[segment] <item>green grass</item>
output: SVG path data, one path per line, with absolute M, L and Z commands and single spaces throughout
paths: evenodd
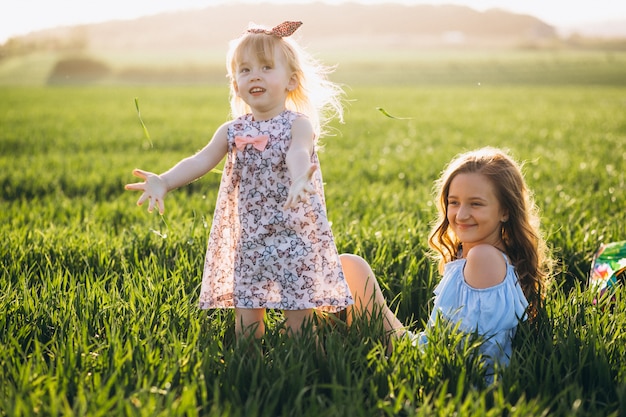
M 318 55 L 323 62 L 337 65 L 333 79 L 350 86 L 363 85 L 416 85 L 429 86 L 462 85 L 466 86 L 535 85 L 553 86 L 558 85 L 626 86 L 626 77 L 623 70 L 626 64 L 626 52 L 617 50 L 557 48 L 535 49 L 501 49 L 497 48 L 437 49 L 406 48 L 398 46 L 380 50 L 353 48 L 339 52 L 328 50 Z M 85 58 L 99 62 L 110 70 L 95 81 L 101 85 L 137 84 L 188 85 L 223 85 L 226 79 L 224 57 L 226 50 L 210 49 L 206 50 L 167 50 L 135 52 L 90 51 L 58 52 L 42 52 L 25 55 L 0 57 L 0 86 L 39 86 L 48 84 L 56 63 L 71 58 Z M 67 73 L 54 76 L 55 83 L 63 83 L 64 78 L 69 85 L 80 81 L 79 73 Z M 89 68 L 83 68 L 83 76 L 90 76 Z M 76 64 L 71 68 L 80 72 Z
M 260 416 L 523 415 L 622 415 L 626 413 L 626 313 L 623 290 L 619 290 L 614 308 L 593 306 L 593 294 L 584 288 L 591 258 L 600 243 L 625 239 L 626 91 L 623 86 L 512 84 L 396 85 L 370 83 L 349 88 L 345 125 L 335 125 L 337 135 L 325 138 L 321 156 L 329 213 L 339 249 L 364 255 L 372 264 L 393 307 L 412 328 L 421 329 L 429 311 L 429 300 L 439 277 L 427 256 L 426 237 L 434 213 L 430 186 L 448 160 L 459 152 L 485 145 L 508 147 L 525 165 L 526 174 L 541 209 L 545 234 L 559 264 L 544 314 L 536 328 L 520 327 L 511 364 L 492 387 L 482 386 L 483 371 L 462 335 L 439 329 L 423 353 L 400 341 L 394 354 L 386 359 L 379 321 L 347 329 L 340 323 L 320 323 L 319 334 L 324 353 L 316 350 L 311 335 L 295 341 L 280 334 L 280 313 L 270 313 L 268 335 L 253 349 L 235 344 L 231 311 L 199 311 L 196 306 L 206 242 L 219 181 L 214 173 L 168 196 L 163 219 L 134 206 L 138 195 L 122 190 L 135 166 L 159 172 L 202 147 L 227 116 L 227 90 L 222 87 L 1 87 L 0 92 L 0 188 L 0 415 Z M 133 101 L 136 96 L 153 145 L 145 138 Z M 410 120 L 390 120 L 375 109 L 379 107 Z

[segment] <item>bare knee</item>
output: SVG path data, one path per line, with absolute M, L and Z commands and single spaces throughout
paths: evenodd
M 356 314 L 365 314 L 370 317 L 375 314 L 382 314 L 385 330 L 389 332 L 394 332 L 398 329 L 404 329 L 403 325 L 388 307 L 379 284 L 371 267 L 362 257 L 350 254 L 342 254 L 340 257 L 344 274 L 354 300 L 354 306 L 349 311 L 349 313 L 354 310 Z M 350 313 L 348 316 L 348 324 L 352 323 Z
M 284 310 L 285 322 L 285 326 L 287 329 L 287 331 L 293 334 L 300 334 L 303 328 L 309 323 L 310 323 L 313 317 L 314 311 L 313 309 L 307 309 L 303 310 Z
M 261 308 L 250 309 L 240 308 L 235 308 L 235 333 L 238 338 L 242 336 L 245 337 L 252 336 L 255 338 L 259 338 L 263 336 L 265 332 L 264 318 L 265 314 L 265 309 Z
M 346 266 L 354 268 L 361 268 L 365 267 L 368 268 L 369 264 L 361 256 L 354 254 L 348 253 L 344 253 L 339 255 L 342 266 Z
M 352 254 L 341 254 L 340 257 L 343 273 L 352 295 L 356 303 L 367 303 L 376 292 L 377 282 L 373 271 L 369 264 L 360 256 Z

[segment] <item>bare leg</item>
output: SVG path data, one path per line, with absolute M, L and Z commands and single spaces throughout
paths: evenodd
M 283 311 L 285 318 L 285 325 L 287 330 L 290 334 L 297 335 L 301 333 L 303 325 L 309 322 L 313 318 L 314 310 L 312 309 L 308 309 L 304 310 L 285 310 Z
M 252 336 L 257 339 L 261 338 L 265 332 L 265 326 L 264 321 L 265 309 L 261 308 L 246 309 L 244 308 L 235 308 L 235 334 L 237 338 Z
M 380 312 L 383 317 L 383 323 L 385 331 L 389 334 L 397 336 L 402 336 L 406 328 L 389 308 L 383 295 L 382 291 L 370 266 L 363 258 L 357 255 L 349 254 L 341 254 L 340 258 L 345 278 L 352 294 L 355 304 L 347 309 L 347 325 L 351 324 L 353 311 L 358 315 L 365 314 L 370 317 L 375 312 Z

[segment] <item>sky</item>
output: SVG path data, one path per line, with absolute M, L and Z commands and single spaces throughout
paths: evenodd
M 61 26 L 103 22 L 116 19 L 130 19 L 170 11 L 194 9 L 234 1 L 224 0 L 104 0 L 96 1 L 74 0 L 21 0 L 17 1 L 1 1 L 0 6 L 0 44 L 11 37 L 26 34 L 33 31 Z M 482 11 L 492 8 L 499 8 L 513 12 L 533 15 L 556 27 L 566 28 L 577 24 L 609 20 L 626 19 L 626 1 L 622 0 L 439 0 L 394 0 L 395 3 L 416 4 L 454 4 L 463 5 Z M 315 0 L 238 0 L 239 3 L 311 3 Z M 351 0 L 362 3 L 385 3 L 385 0 Z M 344 0 L 317 0 L 327 3 L 339 3 Z

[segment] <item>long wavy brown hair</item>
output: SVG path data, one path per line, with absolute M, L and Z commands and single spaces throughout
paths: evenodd
M 501 236 L 507 256 L 515 267 L 521 287 L 529 303 L 527 314 L 530 320 L 534 319 L 543 300 L 551 262 L 549 258 L 547 246 L 540 231 L 538 210 L 534 202 L 534 198 L 524 179 L 521 167 L 506 151 L 490 147 L 486 147 L 459 155 L 449 163 L 436 183 L 436 202 L 438 210 L 438 217 L 429 236 L 429 243 L 439 261 L 439 269 L 442 274 L 445 264 L 457 258 L 461 243 L 451 229 L 447 218 L 448 196 L 451 181 L 458 175 L 464 173 L 475 173 L 483 175 L 492 183 L 499 202 L 508 215 L 508 220 L 502 223 Z

